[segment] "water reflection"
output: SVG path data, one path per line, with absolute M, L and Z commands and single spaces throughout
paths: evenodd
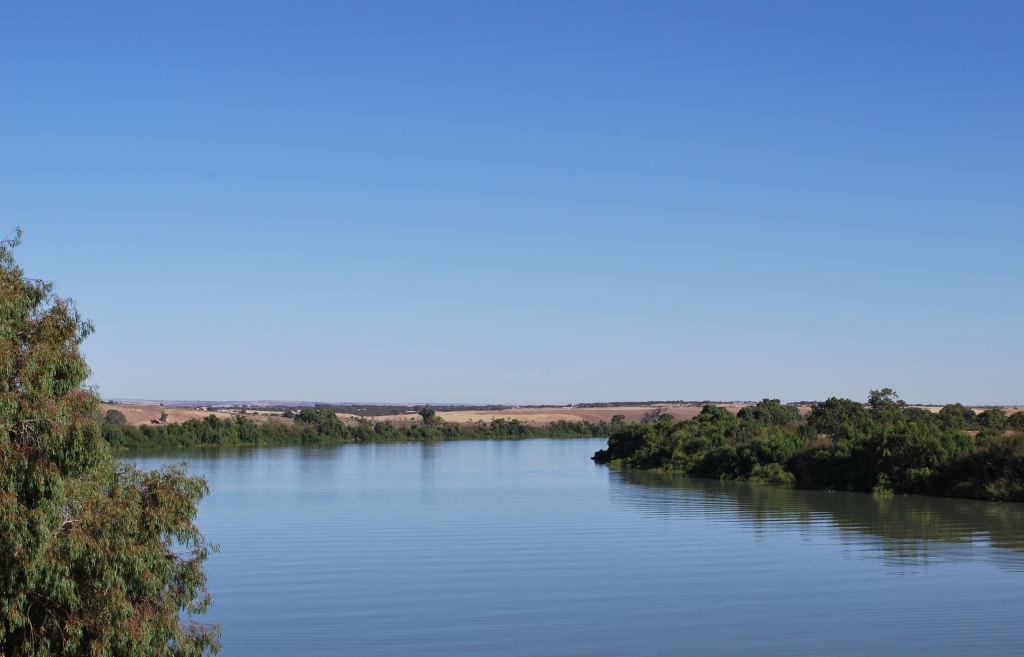
M 612 472 L 613 483 L 611 493 L 613 500 L 640 507 L 647 513 L 670 516 L 699 514 L 721 518 L 730 517 L 765 531 L 776 529 L 782 524 L 817 531 L 830 527 L 838 531 L 841 539 L 860 546 L 880 550 L 887 561 L 903 566 L 934 561 L 968 561 L 982 559 L 1006 569 L 1024 571 L 1024 504 L 986 502 L 913 496 L 880 497 L 868 494 L 800 490 L 782 487 L 691 478 L 672 474 L 635 471 Z

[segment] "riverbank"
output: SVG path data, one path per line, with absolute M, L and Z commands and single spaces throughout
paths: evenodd
M 326 410 L 304 409 L 291 420 L 271 418 L 259 423 L 248 415 L 207 414 L 204 418 L 192 418 L 182 422 L 135 424 L 105 422 L 99 426 L 104 440 L 112 449 L 165 448 L 202 446 L 373 443 L 416 442 L 450 440 L 513 439 L 539 437 L 606 437 L 627 426 L 620 416 L 609 422 L 568 421 L 560 420 L 542 425 L 530 425 L 515 419 L 497 418 L 486 423 L 456 424 L 428 414 L 416 425 L 397 426 L 392 422 L 363 420 L 355 423 L 347 423 L 339 419 L 336 414 Z
M 275 421 L 291 425 L 291 415 L 304 408 L 329 409 L 344 423 L 354 425 L 365 419 L 374 422 L 388 422 L 398 427 L 408 427 L 422 422 L 418 412 L 423 406 L 408 406 L 399 412 L 395 407 L 385 406 L 297 405 L 289 407 L 292 412 L 285 412 L 284 406 L 270 407 L 235 403 L 202 407 L 160 404 L 156 402 L 120 403 L 102 402 L 101 414 L 114 410 L 125 416 L 126 423 L 134 425 L 172 423 L 183 423 L 191 419 L 202 419 L 212 414 L 224 420 L 245 411 L 245 415 L 257 424 Z M 690 419 L 701 412 L 704 402 L 651 402 L 647 403 L 617 403 L 602 405 L 588 405 L 528 407 L 504 406 L 494 408 L 436 409 L 436 416 L 446 422 L 462 425 L 488 423 L 495 419 L 516 420 L 529 426 L 542 427 L 558 421 L 594 423 L 609 422 L 619 415 L 628 423 L 638 422 L 653 414 L 671 414 L 678 420 Z M 738 402 L 714 402 L 735 414 L 750 403 Z M 810 406 L 802 406 L 802 412 L 809 412 Z
M 979 413 L 960 404 L 948 404 L 938 412 L 907 406 L 890 390 L 872 391 L 867 405 L 836 397 L 817 405 L 805 418 L 795 409 L 767 399 L 734 415 L 726 409 L 708 404 L 695 419 L 675 423 L 670 417 L 654 423 L 627 426 L 609 437 L 608 447 L 594 454 L 595 462 L 628 469 L 676 472 L 699 477 L 793 484 L 811 488 L 893 494 L 911 493 L 999 501 L 1024 501 L 1024 411 L 1008 415 L 999 407 Z

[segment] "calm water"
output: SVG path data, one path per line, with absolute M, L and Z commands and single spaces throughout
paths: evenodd
M 145 468 L 187 458 L 192 472 L 207 476 L 213 492 L 202 504 L 200 526 L 222 550 L 209 561 L 215 618 L 224 624 L 224 655 L 881 655 L 1021 655 L 1024 645 L 1024 506 L 921 498 L 880 499 L 860 494 L 811 492 L 607 470 L 588 459 L 605 441 L 586 439 L 228 450 L 124 456 Z

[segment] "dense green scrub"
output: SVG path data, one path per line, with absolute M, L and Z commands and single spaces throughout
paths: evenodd
M 610 435 L 607 449 L 595 453 L 594 461 L 626 468 L 680 472 L 694 476 L 796 484 L 823 489 L 887 493 L 914 493 L 1024 502 L 1024 412 L 1008 416 L 999 408 L 979 414 L 959 404 L 945 406 L 940 413 L 907 407 L 891 390 L 871 391 L 867 406 L 847 399 L 832 398 L 815 406 L 806 418 L 777 400 L 765 400 L 734 415 L 721 407 L 707 404 L 695 419 L 676 423 L 667 415 L 654 424 L 631 424 Z
M 340 421 L 330 410 L 306 409 L 299 413 L 292 424 L 273 421 L 258 425 L 242 414 L 224 420 L 212 414 L 204 419 L 194 419 L 181 423 L 136 426 L 105 423 L 101 425 L 102 436 L 112 448 L 180 447 L 204 445 L 267 445 L 456 440 L 461 439 L 499 439 L 541 437 L 584 437 L 607 436 L 626 426 L 621 419 L 601 423 L 557 421 L 540 427 L 531 426 L 516 420 L 496 419 L 486 424 L 462 425 L 445 422 L 431 414 L 425 414 L 425 423 L 413 427 L 399 428 L 390 423 L 363 421 L 355 425 L 348 425 Z

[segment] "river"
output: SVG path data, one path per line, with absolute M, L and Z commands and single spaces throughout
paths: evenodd
M 610 470 L 589 460 L 604 439 L 534 440 L 480 441 L 123 453 L 121 459 L 148 469 L 187 459 L 191 473 L 205 475 L 213 491 L 201 504 L 198 525 L 222 550 L 208 561 L 209 588 L 216 600 L 209 619 L 224 623 L 223 656 L 300 655 L 1020 655 L 1024 647 L 1024 505 L 809 491 Z

